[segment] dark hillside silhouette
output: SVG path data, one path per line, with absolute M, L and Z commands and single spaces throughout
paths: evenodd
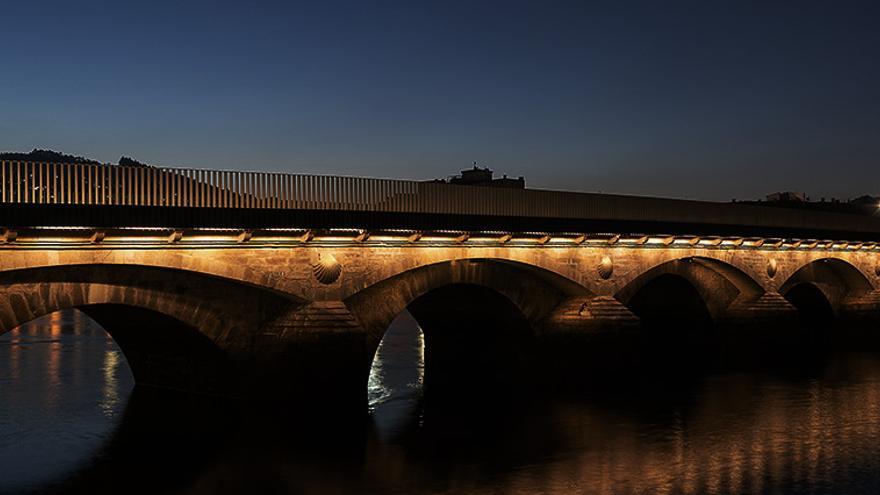
M 118 161 L 118 165 L 122 166 L 137 167 L 147 167 L 150 166 L 146 164 L 132 158 L 126 156 L 122 156 Z
M 4 152 L 0 153 L 0 160 L 57 163 L 96 164 L 101 164 L 101 162 L 83 157 L 65 154 L 51 150 L 35 149 L 28 153 L 18 152 Z M 148 165 L 130 157 L 123 156 L 118 160 L 118 165 L 123 166 L 148 167 Z
M 69 155 L 50 150 L 35 149 L 28 153 L 14 152 L 8 152 L 0 153 L 0 159 L 5 160 L 14 160 L 40 162 L 63 163 L 98 164 L 101 162 L 77 156 Z

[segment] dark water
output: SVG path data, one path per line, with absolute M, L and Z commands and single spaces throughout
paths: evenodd
M 63 477 L 88 461 L 110 437 L 124 410 L 134 382 L 123 355 L 105 331 L 78 311 L 53 314 L 22 326 L 0 337 L 0 474 L 0 490 L 39 486 L 46 481 Z
M 0 337 L 0 492 L 177 493 L 386 493 L 407 494 L 430 493 L 524 494 L 590 493 L 639 494 L 759 493 L 880 494 L 880 354 L 843 352 L 773 370 L 708 371 L 684 377 L 646 378 L 562 399 L 526 392 L 510 401 L 483 401 L 469 397 L 434 405 L 420 393 L 424 375 L 421 338 L 406 318 L 396 322 L 381 347 L 370 383 L 371 413 L 366 419 L 304 418 L 291 410 L 254 411 L 238 404 L 137 390 L 121 353 L 98 325 L 72 311 L 40 320 Z

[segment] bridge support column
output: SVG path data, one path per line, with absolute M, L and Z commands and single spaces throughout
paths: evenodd
M 844 342 L 849 345 L 860 346 L 868 345 L 874 348 L 880 347 L 880 290 L 876 289 L 848 296 L 841 304 L 838 311 L 840 323 L 833 329 L 839 341 Z
M 880 318 L 880 290 L 875 289 L 848 297 L 842 304 L 840 310 L 841 316 L 845 318 L 857 320 L 862 319 L 877 322 Z
M 798 316 L 796 308 L 792 305 L 780 294 L 776 292 L 765 292 L 756 298 L 743 301 L 735 302 L 720 319 L 719 326 L 722 330 L 729 330 L 737 332 L 742 332 L 746 331 L 761 334 L 766 334 L 774 329 L 790 328 L 796 325 Z
M 638 327 L 638 318 L 627 308 L 611 296 L 580 296 L 568 298 L 562 301 L 542 323 L 542 332 L 545 338 L 575 339 L 582 340 L 602 339 L 607 336 L 616 336 L 623 332 L 630 332 Z
M 719 348 L 721 355 L 733 362 L 745 361 L 749 363 L 767 362 L 772 363 L 785 359 L 796 359 L 804 354 L 804 350 L 815 349 L 821 335 L 810 333 L 805 327 L 803 319 L 797 308 L 777 292 L 770 291 L 748 300 L 735 302 L 716 322 L 719 339 Z
M 333 410 L 362 412 L 366 410 L 366 388 L 370 357 L 367 352 L 366 333 L 342 301 L 320 301 L 287 311 L 263 326 L 257 337 L 254 348 L 254 360 L 255 378 L 251 392 L 270 399 L 298 404 L 324 412 Z
M 595 370 L 617 369 L 635 364 L 638 359 L 639 319 L 627 308 L 611 296 L 574 296 L 564 300 L 538 325 L 544 362 L 547 368 L 562 385 L 576 385 L 586 377 L 583 373 Z

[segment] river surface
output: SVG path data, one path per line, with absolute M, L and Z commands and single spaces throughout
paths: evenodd
M 254 411 L 228 402 L 137 390 L 122 353 L 99 326 L 76 311 L 56 313 L 0 336 L 0 493 L 182 493 L 432 494 L 461 493 L 490 494 L 694 494 L 709 493 L 880 494 L 880 353 L 836 352 L 812 360 L 773 369 L 701 372 L 682 377 L 651 378 L 559 398 L 528 394 L 501 402 L 445 396 L 443 405 L 433 405 L 421 394 L 424 377 L 423 338 L 412 320 L 404 315 L 393 324 L 379 351 L 369 383 L 370 411 L 363 421 L 303 419 L 290 410 Z

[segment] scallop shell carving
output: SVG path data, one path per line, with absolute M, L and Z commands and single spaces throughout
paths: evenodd
M 601 260 L 597 268 L 598 273 L 601 278 L 606 280 L 610 278 L 613 272 L 613 262 L 610 257 L 604 256 Z
M 778 270 L 778 265 L 776 259 L 771 259 L 768 261 L 767 268 L 767 273 L 770 278 L 776 277 L 775 276 Z
M 342 265 L 337 261 L 333 255 L 329 254 L 320 255 L 319 253 L 318 259 L 312 266 L 314 275 L 317 280 L 323 284 L 331 284 L 339 278 L 342 270 Z

